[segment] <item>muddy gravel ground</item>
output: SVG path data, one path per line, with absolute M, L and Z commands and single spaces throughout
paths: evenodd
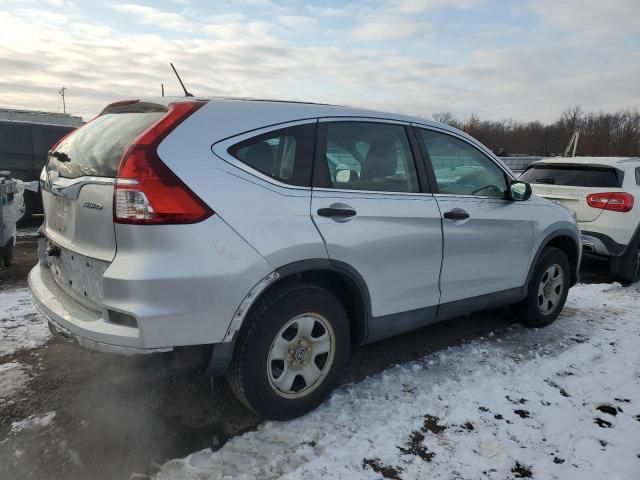
M 14 397 L 14 401 L 0 405 L 0 479 L 82 479 L 145 478 L 157 471 L 157 466 L 170 459 L 204 448 L 219 448 L 229 438 L 256 427 L 261 421 L 237 402 L 224 382 L 205 378 L 197 368 L 186 366 L 184 361 L 175 362 L 172 353 L 147 357 L 124 357 L 88 352 L 52 339 L 40 348 L 20 351 L 0 358 L 0 365 L 15 361 L 31 367 L 28 387 Z M 353 382 L 397 364 L 419 359 L 427 354 L 477 338 L 493 330 L 505 328 L 517 320 L 509 309 L 500 309 L 462 317 L 424 328 L 414 332 L 353 350 L 350 364 L 342 379 L 344 383 Z M 15 261 L 0 281 L 0 289 L 25 287 L 27 271 L 36 263 L 36 242 L 34 237 L 21 237 L 15 249 Z M 11 433 L 12 422 L 55 410 L 55 421 L 46 428 Z M 582 281 L 595 282 L 606 281 L 606 264 L 587 259 Z

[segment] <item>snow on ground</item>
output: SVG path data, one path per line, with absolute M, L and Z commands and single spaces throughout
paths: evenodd
M 46 322 L 36 311 L 27 287 L 13 290 L 0 291 L 0 357 L 14 353 L 19 350 L 27 348 L 34 348 L 46 342 L 51 335 Z
M 463 479 L 472 478 L 501 479 L 509 478 L 637 480 L 640 468 L 640 290 L 636 287 L 623 288 L 618 285 L 580 285 L 571 290 L 567 306 L 558 321 L 548 328 L 531 331 L 517 325 L 459 347 L 424 357 L 420 362 L 397 366 L 361 382 L 338 389 L 322 407 L 302 418 L 288 422 L 266 422 L 255 431 L 232 439 L 218 451 L 205 450 L 165 463 L 157 479 L 286 478 L 332 478 Z
M 52 422 L 55 417 L 56 413 L 55 411 L 51 411 L 44 414 L 36 415 L 32 415 L 25 419 L 17 422 L 12 422 L 11 433 L 16 433 L 25 430 L 35 430 L 49 426 Z
M 8 362 L 10 363 L 0 364 L 0 407 L 19 391 L 25 387 L 30 378 L 27 372 L 27 367 L 16 362 Z

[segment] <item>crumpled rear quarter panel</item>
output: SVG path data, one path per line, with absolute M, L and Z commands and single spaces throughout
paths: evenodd
M 221 342 L 237 308 L 248 291 L 263 277 L 273 270 L 268 263 L 218 216 L 214 215 L 203 222 L 190 225 L 130 225 L 116 224 L 117 255 L 105 273 L 103 281 L 104 294 L 103 303 L 105 307 L 130 313 L 136 317 L 146 348 L 214 343 Z

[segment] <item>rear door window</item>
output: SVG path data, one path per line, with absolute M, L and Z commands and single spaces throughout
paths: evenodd
M 266 133 L 243 141 L 229 148 L 229 154 L 253 169 L 280 182 L 297 186 L 310 186 L 314 152 L 316 123 L 284 128 Z
M 47 164 L 47 170 L 56 170 L 62 178 L 75 178 L 83 176 L 115 177 L 117 173 L 122 156 L 129 145 L 144 131 L 164 115 L 163 111 L 145 112 L 113 113 L 101 115 L 77 130 L 64 139 L 54 150 L 64 155 L 63 160 L 50 155 Z
M 330 179 L 330 187 L 338 189 L 412 193 L 420 191 L 417 176 L 415 164 L 405 128 L 401 125 L 370 122 L 360 122 L 342 121 L 327 123 L 325 159 Z
M 598 167 L 572 166 L 557 166 L 542 165 L 538 166 L 533 166 L 526 170 L 519 178 L 530 183 L 566 186 L 604 188 L 619 188 L 622 186 L 623 174 L 614 168 Z

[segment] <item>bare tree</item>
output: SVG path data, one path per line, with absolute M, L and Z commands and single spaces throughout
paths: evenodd
M 454 116 L 451 112 L 440 112 L 432 115 L 432 118 L 436 121 L 445 124 L 455 126 L 457 127 L 458 122 L 457 121 Z
M 448 112 L 437 113 L 433 117 L 438 121 L 463 129 L 493 150 L 502 150 L 514 154 L 544 155 L 562 152 L 576 128 L 582 130 L 577 151 L 577 155 L 612 156 L 616 155 L 627 156 L 640 156 L 640 112 L 636 109 L 623 109 L 614 113 L 596 112 L 587 113 L 578 105 L 566 109 L 555 122 L 546 125 L 539 122 L 519 122 L 509 119 L 498 121 L 482 121 L 474 113 L 468 120 L 460 121 Z

